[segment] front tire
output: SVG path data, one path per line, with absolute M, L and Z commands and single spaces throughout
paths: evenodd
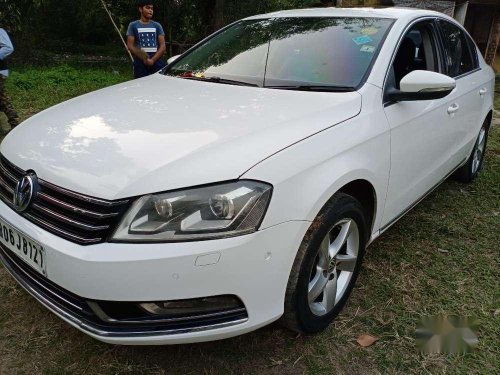
M 282 320 L 285 326 L 295 331 L 303 333 L 314 333 L 324 330 L 342 310 L 348 299 L 358 276 L 365 250 L 368 232 L 365 213 L 361 203 L 351 196 L 343 193 L 337 193 L 323 209 L 311 225 L 298 251 L 289 280 L 285 300 L 285 311 Z
M 482 126 L 471 154 L 469 158 L 465 164 L 455 172 L 454 178 L 461 182 L 467 183 L 471 182 L 475 179 L 482 168 L 487 143 L 488 135 L 489 125 L 487 121 L 485 121 Z

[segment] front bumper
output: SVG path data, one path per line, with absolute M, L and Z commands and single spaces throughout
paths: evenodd
M 158 244 L 120 244 L 106 243 L 89 246 L 80 246 L 57 237 L 39 228 L 0 203 L 0 215 L 13 226 L 45 247 L 46 254 L 48 283 L 56 288 L 61 286 L 67 300 L 75 296 L 82 300 L 133 302 L 149 302 L 197 298 L 220 295 L 235 295 L 244 303 L 246 314 L 234 315 L 230 319 L 214 320 L 192 327 L 177 327 L 173 329 L 164 329 L 111 330 L 83 319 L 81 315 L 49 298 L 42 288 L 5 256 L 17 257 L 6 250 L 0 251 L 0 258 L 8 270 L 26 290 L 53 312 L 73 326 L 99 340 L 115 344 L 173 344 L 216 340 L 230 337 L 254 330 L 279 318 L 283 314 L 284 297 L 289 275 L 297 250 L 310 223 L 295 221 L 281 224 L 250 235 L 220 240 L 184 243 Z

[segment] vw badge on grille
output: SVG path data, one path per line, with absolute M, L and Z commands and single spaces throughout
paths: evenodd
M 36 175 L 31 174 L 26 175 L 18 182 L 14 192 L 13 199 L 13 203 L 14 207 L 18 212 L 22 212 L 26 210 L 30 204 L 33 198 L 34 194 L 34 189 L 36 181 Z

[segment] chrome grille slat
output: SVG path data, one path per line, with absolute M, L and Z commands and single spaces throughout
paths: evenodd
M 107 201 L 96 198 L 91 197 L 74 192 L 57 186 L 43 180 L 39 180 L 40 185 L 48 188 L 65 195 L 77 199 L 82 200 L 82 201 L 106 207 L 118 206 L 128 202 L 126 201 L 117 201 L 115 202 L 111 201 Z
M 23 216 L 36 223 L 39 224 L 43 227 L 49 228 L 51 229 L 63 237 L 70 238 L 77 242 L 87 244 L 96 243 L 100 242 L 101 238 L 84 238 L 73 234 L 57 227 L 44 220 L 32 215 L 28 213 Z
M 2 175 L 0 175 L 0 186 L 1 186 L 7 191 L 11 194 L 15 193 L 14 192 L 14 188 L 13 188 L 6 182 L 5 181 Z
M 92 231 L 101 231 L 109 229 L 109 225 L 105 225 L 99 226 L 89 225 L 69 218 L 61 214 L 59 214 L 47 208 L 35 203 L 32 207 L 37 211 L 48 216 L 52 218 L 60 221 L 66 224 L 74 226 L 81 229 Z
M 106 219 L 115 217 L 120 214 L 117 212 L 107 213 L 105 214 L 83 209 L 53 197 L 45 193 L 39 192 L 38 197 L 43 200 L 50 204 L 54 205 L 79 214 L 97 219 Z
M 84 245 L 96 244 L 105 241 L 116 227 L 120 218 L 129 206 L 129 200 L 109 201 L 88 196 L 59 187 L 38 178 L 38 188 L 28 209 L 20 214 L 28 220 L 48 231 L 67 240 Z M 0 198 L 6 205 L 15 210 L 12 200 L 16 184 L 26 173 L 0 155 Z
M 0 199 L 5 203 L 10 206 L 11 206 L 10 200 L 4 195 L 6 194 L 3 194 L 0 190 Z
M 3 164 L 3 162 L 0 162 L 0 170 L 4 176 L 5 176 L 15 184 L 16 184 L 18 179 L 9 171 L 8 170 Z
M 138 320 L 130 319 L 116 320 L 108 317 L 101 309 L 98 313 L 96 306 L 96 303 L 89 302 L 90 306 L 94 311 L 101 319 L 110 323 L 111 324 L 125 324 L 129 325 L 149 323 L 154 323 L 158 324 L 163 323 L 171 323 L 195 321 L 200 319 L 215 318 L 223 317 L 227 315 L 241 314 L 246 312 L 246 308 L 242 307 L 224 311 L 204 314 L 192 315 L 188 315 L 180 317 L 174 318 L 167 318 L 161 319 L 152 317 L 149 319 L 136 319 Z
M 25 171 L 24 171 L 8 161 L 5 157 L 2 156 L 0 159 L 1 164 L 5 166 L 7 168 L 9 168 L 14 171 L 14 173 L 21 175 L 25 173 Z M 12 174 L 12 171 L 11 172 Z

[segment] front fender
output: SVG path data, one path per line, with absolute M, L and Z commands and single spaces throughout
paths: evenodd
M 273 197 L 261 228 L 265 228 L 285 222 L 297 220 L 313 221 L 321 209 L 330 198 L 345 185 L 355 180 L 363 179 L 371 183 L 376 193 L 376 214 L 373 227 L 374 233 L 378 231 L 385 203 L 390 167 L 390 129 L 381 106 L 375 110 L 363 111 L 356 117 L 325 130 L 286 149 L 263 161 L 244 174 L 242 178 L 254 179 L 269 182 L 274 186 Z M 377 96 L 377 90 L 372 90 L 372 95 Z

